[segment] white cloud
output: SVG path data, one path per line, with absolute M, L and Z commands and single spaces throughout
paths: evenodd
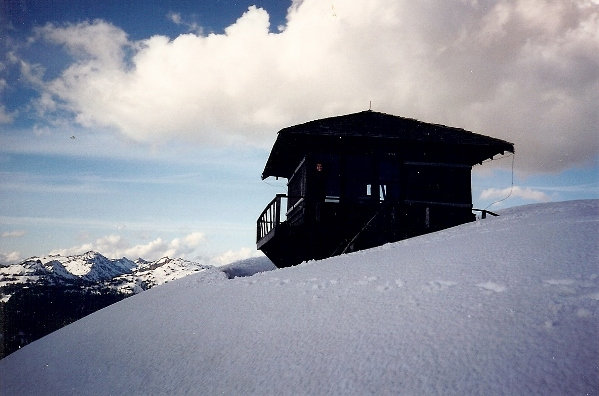
M 8 124 L 12 123 L 17 113 L 15 112 L 9 112 L 4 105 L 0 105 L 0 124 Z
M 229 264 L 233 262 L 253 257 L 258 257 L 263 255 L 262 253 L 254 248 L 249 248 L 245 247 L 238 250 L 229 250 L 211 259 L 211 263 L 216 266 L 220 266 Z
M 209 258 L 205 253 L 207 247 L 204 232 L 192 232 L 181 238 L 176 238 L 168 241 L 158 237 L 146 243 L 133 245 L 120 235 L 108 235 L 91 242 L 64 249 L 56 249 L 50 252 L 51 255 L 57 254 L 66 256 L 82 254 L 89 251 L 95 251 L 109 258 L 117 258 L 126 257 L 130 259 L 135 259 L 139 257 L 149 260 L 155 260 L 167 256 L 171 258 L 181 258 L 217 266 L 225 265 L 232 262 L 248 258 L 262 256 L 263 254 L 255 249 L 246 247 L 235 250 L 229 250 Z M 14 252 L 17 256 L 11 262 L 18 261 L 18 252 Z M 0 263 L 2 258 L 0 255 Z
M 3 232 L 1 235 L 2 238 L 18 238 L 23 236 L 27 233 L 25 231 L 21 230 L 14 230 L 16 231 L 11 231 Z
M 85 243 L 81 245 L 69 248 L 53 250 L 50 254 L 71 255 L 81 254 L 90 251 L 96 251 L 107 257 L 114 258 L 126 257 L 132 259 L 140 257 L 145 259 L 152 260 L 167 256 L 173 258 L 186 258 L 191 259 L 195 257 L 201 256 L 199 249 L 203 247 L 204 241 L 204 234 L 200 232 L 193 232 L 182 238 L 176 238 L 170 241 L 166 241 L 159 237 L 149 242 L 142 244 L 132 245 L 120 235 L 109 235 L 98 239 L 91 243 Z
M 528 201 L 541 202 L 547 202 L 551 200 L 550 196 L 542 191 L 529 188 L 530 187 L 523 188 L 519 186 L 513 186 L 502 189 L 490 188 L 486 189 L 481 192 L 480 199 L 490 200 L 493 199 L 502 199 L 508 196 L 516 198 L 521 198 Z
M 7 124 L 12 123 L 14 119 L 17 114 L 17 112 L 11 112 L 6 109 L 5 105 L 1 104 L 0 105 L 0 124 Z M 0 96 L 6 88 L 7 87 L 7 83 L 5 79 L 0 78 Z M 2 63 L 0 63 L 0 71 L 2 71 L 3 67 Z
M 182 21 L 181 14 L 179 13 L 174 12 L 170 12 L 167 14 L 167 18 L 174 23 L 178 25 L 182 24 L 183 23 Z
M 15 111 L 11 112 L 5 108 L 7 107 L 0 103 L 0 124 L 7 124 L 12 123 L 18 112 Z M 7 87 L 7 83 L 5 79 L 0 78 L 0 96 Z M 2 63 L 0 63 L 0 71 L 2 71 L 3 67 Z
M 203 29 L 198 23 L 194 22 L 189 22 L 183 19 L 180 13 L 170 11 L 167 15 L 167 19 L 177 25 L 184 26 L 189 32 L 193 32 L 199 34 L 199 35 L 203 34 Z
M 123 30 L 103 21 L 62 26 L 48 25 L 39 31 L 41 36 L 68 49 L 76 60 L 57 78 L 43 82 L 43 108 L 48 112 L 67 109 L 79 125 L 112 128 L 131 138 L 150 142 L 177 139 L 213 144 L 237 142 L 271 145 L 279 128 L 311 119 L 366 109 L 371 99 L 375 110 L 451 125 L 509 140 L 517 145 L 519 170 L 551 172 L 590 162 L 599 152 L 599 143 L 596 135 L 599 124 L 599 6 L 587 0 L 489 0 L 453 2 L 441 1 L 425 2 L 376 0 L 332 3 L 320 0 L 294 1 L 288 12 L 287 25 L 278 33 L 270 33 L 267 11 L 252 7 L 222 34 L 183 34 L 172 40 L 159 35 L 140 41 L 130 41 Z M 180 15 L 170 14 L 171 21 L 182 23 Z
M 96 70 L 103 73 L 107 71 L 107 67 L 120 68 L 124 67 L 124 59 L 125 51 L 130 44 L 124 31 L 101 20 L 95 20 L 91 22 L 83 22 L 63 27 L 49 24 L 37 30 L 37 34 L 49 41 L 60 45 L 67 49 L 78 61 L 65 71 L 63 76 L 71 76 L 85 70 L 92 72 L 89 68 L 100 65 L 104 70 Z
M 0 252 L 0 265 L 5 265 L 14 264 L 20 261 L 21 260 L 21 256 L 19 252 L 17 251 L 13 251 L 8 253 L 2 252 Z

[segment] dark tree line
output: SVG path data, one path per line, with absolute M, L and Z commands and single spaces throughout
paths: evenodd
M 8 286 L 4 288 L 4 292 L 13 296 L 6 302 L 0 303 L 0 359 L 22 347 L 89 314 L 121 300 L 129 296 L 107 288 L 91 288 L 83 284 L 61 285 L 29 284 L 25 286 L 21 285 Z

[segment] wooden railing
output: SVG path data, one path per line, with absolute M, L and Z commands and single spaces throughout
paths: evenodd
M 498 214 L 485 209 L 479 209 L 473 208 L 472 211 L 477 211 L 481 212 L 481 219 L 486 219 L 486 215 L 489 214 L 493 216 L 497 217 L 500 215 Z
M 284 194 L 277 194 L 273 200 L 269 203 L 259 217 L 257 221 L 257 237 L 256 241 L 258 242 L 276 228 L 281 222 L 281 199 L 288 197 Z

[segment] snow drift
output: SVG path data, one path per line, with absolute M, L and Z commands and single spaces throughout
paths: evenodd
M 596 394 L 599 387 L 599 200 L 524 206 L 503 211 L 501 216 L 361 252 L 243 278 L 227 279 L 221 271 L 206 271 L 157 287 L 100 311 L 31 344 L 0 361 L 0 394 L 178 394 L 182 393 L 265 394 L 386 393 L 435 394 Z

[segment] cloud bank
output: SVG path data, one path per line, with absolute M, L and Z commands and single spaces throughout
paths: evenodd
M 170 241 L 166 241 L 159 237 L 145 244 L 131 245 L 126 239 L 119 235 L 110 235 L 97 239 L 96 241 L 73 247 L 64 249 L 57 249 L 50 252 L 50 254 L 58 254 L 63 256 L 82 254 L 88 251 L 97 251 L 110 258 L 117 258 L 126 257 L 132 259 L 140 257 L 145 259 L 154 260 L 167 256 L 173 258 L 190 258 L 194 257 L 200 248 L 203 247 L 204 239 L 204 234 L 200 232 L 193 232 L 182 238 L 176 238 Z
M 503 189 L 491 188 L 486 189 L 481 192 L 480 199 L 488 200 L 491 199 L 504 199 L 507 197 L 517 197 L 528 201 L 539 202 L 547 202 L 551 201 L 551 197 L 543 191 L 532 189 L 528 187 L 524 188 L 519 186 L 515 186 L 509 187 Z
M 15 263 L 21 260 L 21 256 L 20 252 L 16 251 L 8 252 L 8 253 L 1 251 L 0 252 L 0 266 L 7 266 L 11 264 Z
M 176 238 L 170 241 L 165 240 L 159 237 L 146 243 L 134 245 L 120 235 L 108 235 L 91 242 L 68 248 L 52 250 L 49 254 L 54 255 L 58 254 L 65 256 L 82 254 L 89 251 L 96 251 L 110 258 L 119 258 L 126 257 L 130 259 L 135 259 L 139 257 L 149 260 L 156 260 L 163 257 L 182 258 L 205 264 L 220 266 L 239 260 L 263 255 L 254 248 L 243 247 L 238 250 L 229 250 L 213 256 L 208 256 L 203 252 L 206 247 L 204 234 L 200 232 L 193 232 L 182 238 Z M 8 254 L 0 254 L 0 263 L 13 263 L 20 259 L 18 251 Z
M 38 29 L 36 38 L 65 48 L 74 60 L 55 78 L 42 80 L 38 87 L 41 92 L 38 108 L 43 116 L 66 114 L 83 127 L 112 129 L 137 141 L 154 142 L 182 139 L 201 144 L 248 143 L 269 146 L 279 128 L 317 118 L 364 110 L 372 100 L 374 110 L 455 126 L 515 142 L 520 170 L 530 172 L 552 172 L 596 162 L 599 146 L 597 137 L 599 92 L 599 4 L 593 0 L 474 0 L 417 2 L 406 0 L 377 0 L 336 2 L 317 0 L 294 0 L 288 10 L 287 23 L 278 33 L 270 33 L 268 12 L 253 6 L 222 34 L 185 34 L 172 39 L 159 35 L 132 42 L 121 28 L 100 20 L 60 26 L 48 25 Z
M 1 238 L 19 238 L 25 235 L 27 233 L 23 230 L 17 230 L 13 231 L 8 231 L 4 232 L 1 234 L 0 235 Z

